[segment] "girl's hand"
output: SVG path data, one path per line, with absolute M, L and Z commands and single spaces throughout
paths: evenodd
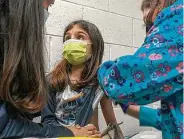
M 68 127 L 72 132 L 73 132 L 74 136 L 79 137 L 85 137 L 100 138 L 101 137 L 101 133 L 98 131 L 97 130 L 95 126 L 93 125 L 87 125 L 87 126 L 79 128 L 79 127 L 72 126 Z

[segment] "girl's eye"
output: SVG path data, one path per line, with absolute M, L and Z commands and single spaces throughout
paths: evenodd
M 65 36 L 65 41 L 69 40 L 70 39 L 72 38 L 69 36 Z
M 85 40 L 85 37 L 82 35 L 80 35 L 76 38 L 79 40 Z

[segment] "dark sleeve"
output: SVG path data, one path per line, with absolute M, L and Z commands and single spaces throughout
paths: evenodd
M 69 129 L 62 126 L 58 126 L 49 124 L 40 124 L 32 122 L 32 121 L 22 117 L 18 115 L 20 114 L 15 114 L 12 110 L 8 110 L 8 121 L 4 127 L 4 128 L 0 133 L 0 138 L 14 138 L 31 137 L 40 137 L 44 138 L 61 137 L 72 137 L 74 136 L 72 132 Z M 7 114 L 6 111 L 5 114 Z
M 41 112 L 41 123 L 49 124 L 58 125 L 60 124 L 57 122 L 56 114 L 55 116 L 56 102 L 56 92 L 54 90 L 50 89 L 49 90 L 49 95 L 48 100 L 44 108 Z

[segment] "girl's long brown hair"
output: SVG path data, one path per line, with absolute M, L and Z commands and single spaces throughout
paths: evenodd
M 43 46 L 43 36 L 44 14 L 44 10 L 42 6 L 42 0 L 0 0 L 0 100 L 6 101 L 10 103 L 17 108 L 22 111 L 32 113 L 40 111 L 44 105 L 46 101 L 46 84 L 44 72 Z
M 176 0 L 143 0 L 142 2 L 141 9 L 143 12 L 146 8 L 150 9 L 150 10 L 146 18 L 147 19 L 144 19 L 145 24 L 149 24 L 155 21 L 152 20 L 154 20 L 157 15 L 158 15 L 161 10 L 167 7 L 168 7 L 173 4 Z
M 101 34 L 97 27 L 93 24 L 87 21 L 83 20 L 78 20 L 69 24 L 66 28 L 64 32 L 64 37 L 66 34 L 66 33 L 76 25 L 77 25 L 86 31 L 89 35 L 92 42 L 92 55 L 90 59 L 85 63 L 85 67 L 82 73 L 82 75 L 81 82 L 80 80 L 77 84 L 78 87 L 82 87 L 87 85 L 96 86 L 98 85 L 97 75 L 97 71 L 102 61 L 104 50 L 104 42 Z M 50 82 L 51 86 L 57 89 L 62 91 L 66 86 L 68 83 L 68 74 L 70 71 L 70 69 L 71 65 L 66 61 L 68 60 L 63 59 L 54 69 L 51 73 L 50 76 Z M 65 41 L 63 38 L 63 42 Z

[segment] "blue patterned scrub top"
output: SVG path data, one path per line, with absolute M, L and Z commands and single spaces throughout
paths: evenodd
M 162 10 L 157 17 L 152 28 L 150 30 L 143 44 L 137 51 L 134 55 L 123 56 L 119 58 L 114 61 L 108 61 L 103 64 L 100 68 L 98 72 L 98 76 L 100 84 L 106 94 L 111 98 L 120 103 L 138 105 L 143 105 L 155 102 L 156 101 L 161 100 L 161 108 L 156 110 L 156 109 L 149 108 L 141 106 L 140 111 L 140 125 L 147 126 L 152 126 L 162 131 L 163 139 L 183 139 L 184 127 L 183 116 L 184 112 L 183 105 L 184 107 L 183 98 L 183 27 L 184 29 L 183 20 L 183 0 L 177 0 L 173 5 Z

